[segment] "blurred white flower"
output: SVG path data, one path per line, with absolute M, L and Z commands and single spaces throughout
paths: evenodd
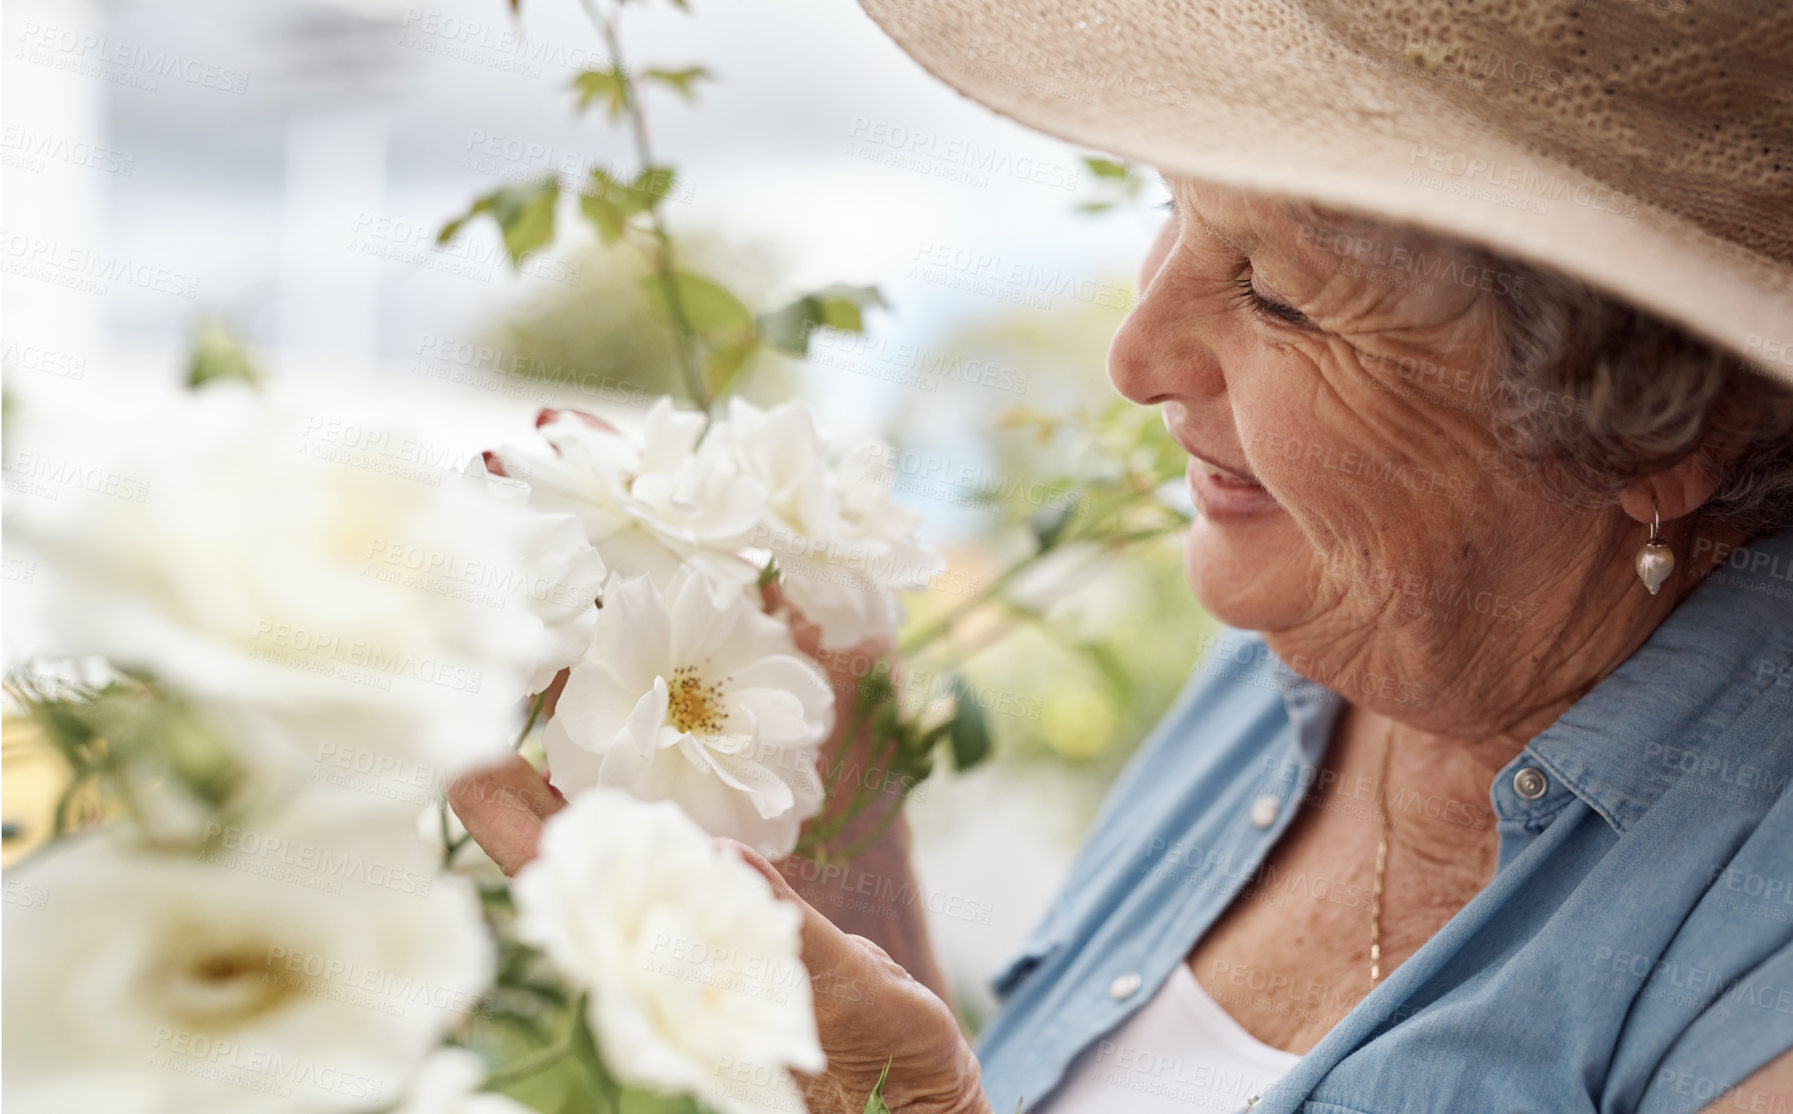
M 617 791 L 599 789 L 581 796 L 546 822 L 538 856 L 513 881 L 520 933 L 589 994 L 589 1021 L 607 1063 L 621 1080 L 635 1086 L 690 1095 L 721 1114 L 804 1109 L 789 1068 L 816 1073 L 825 1065 L 815 1026 L 809 977 L 800 960 L 800 912 L 775 898 L 765 880 L 733 852 L 715 844 L 671 803 L 644 803 Z
M 466 471 L 494 497 L 509 502 L 520 510 L 515 519 L 526 531 L 520 539 L 523 551 L 522 586 L 530 607 L 543 624 L 544 635 L 539 644 L 537 668 L 529 684 L 529 692 L 538 693 L 547 688 L 557 673 L 578 658 L 588 643 L 598 614 L 594 603 L 608 574 L 599 551 L 588 544 L 577 520 L 570 514 L 523 510 L 530 506 L 528 486 L 519 481 L 490 473 L 481 457 L 471 459 Z
M 264 785 L 303 780 L 351 756 L 355 774 L 398 775 L 437 783 L 503 754 L 531 681 L 571 660 L 595 617 L 595 559 L 560 522 L 432 462 L 428 440 L 336 412 L 216 384 L 203 391 L 137 399 L 108 411 L 27 408 L 9 434 L 10 469 L 46 477 L 44 493 L 9 494 L 5 517 L 9 553 L 34 563 L 31 584 L 11 585 L 43 618 L 28 633 L 12 632 L 14 652 L 102 655 L 120 667 L 145 671 L 215 716 L 222 734 L 250 747 L 242 756 Z
M 431 1048 L 476 1008 L 494 970 L 493 948 L 472 886 L 463 879 L 437 875 L 407 824 L 389 813 L 352 819 L 309 792 L 282 816 L 254 829 L 216 826 L 207 853 L 197 856 L 145 852 L 111 831 L 58 843 L 8 871 L 8 888 L 42 897 L 31 902 L 8 901 L 4 913 L 4 1070 L 7 1100 L 23 1111 L 218 1114 L 361 1110 L 389 1104 Z
M 706 830 L 742 841 L 773 857 L 789 853 L 800 825 L 820 808 L 824 792 L 816 767 L 819 746 L 833 728 L 834 696 L 824 673 L 796 650 L 788 627 L 757 608 L 743 591 L 687 567 L 674 574 L 664 594 L 647 576 L 610 582 L 591 645 L 572 671 L 543 738 L 553 784 L 569 797 L 596 784 L 619 786 L 644 799 L 675 801 Z
M 890 450 L 875 441 L 840 449 L 823 437 L 806 402 L 792 400 L 765 411 L 737 397 L 731 398 L 727 420 L 711 436 L 728 443 L 740 471 L 766 487 L 766 516 L 751 543 L 755 551 L 769 555 L 781 572 L 780 587 L 789 601 L 820 629 L 822 649 L 847 650 L 868 640 L 894 637 L 904 612 L 896 591 L 924 587 L 945 568 L 942 558 L 916 542 L 921 516 L 890 501 Z
M 648 575 L 664 586 L 680 566 L 694 562 L 716 577 L 744 585 L 754 579 L 755 570 L 735 555 L 760 520 L 764 493 L 759 484 L 738 474 L 727 454 L 706 441 L 699 445 L 704 423 L 702 414 L 676 408 L 669 398 L 662 398 L 646 413 L 640 435 L 626 433 L 597 418 L 575 411 L 543 411 L 537 423 L 544 447 L 507 446 L 490 455 L 504 474 L 528 483 L 533 503 L 544 510 L 573 513 L 611 570 L 625 576 Z
M 448 1046 L 434 1051 L 418 1070 L 402 1102 L 391 1114 L 535 1114 L 534 1110 L 504 1095 L 478 1091 L 487 1073 L 483 1060 L 475 1053 L 464 1048 Z

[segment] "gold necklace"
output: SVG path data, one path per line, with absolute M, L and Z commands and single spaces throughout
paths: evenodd
M 1370 929 L 1370 976 L 1373 987 L 1379 982 L 1381 976 L 1380 965 L 1381 956 L 1380 927 L 1387 855 L 1391 825 L 1388 803 L 1388 775 L 1395 723 L 1391 720 L 1385 741 L 1381 781 L 1377 792 L 1381 825 L 1375 865 L 1375 874 L 1372 892 Z

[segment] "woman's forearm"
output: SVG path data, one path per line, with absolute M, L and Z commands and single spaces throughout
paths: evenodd
M 929 942 L 923 895 L 911 862 L 910 833 L 905 816 L 897 816 L 878 839 L 850 862 L 790 856 L 776 864 L 793 889 L 841 930 L 873 941 L 923 985 L 950 1005 L 946 982 Z M 837 843 L 845 847 L 876 826 L 884 809 L 874 806 L 853 821 Z M 894 800 L 889 807 L 902 807 Z

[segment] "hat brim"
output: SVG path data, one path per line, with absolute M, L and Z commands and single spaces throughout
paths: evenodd
M 1338 46 L 1294 2 L 1253 0 L 1256 19 L 1224 0 L 1177 5 L 1175 19 L 1146 24 L 1102 16 L 1100 7 L 1049 0 L 859 0 L 868 15 L 929 73 L 972 100 L 1045 134 L 1179 176 L 1260 193 L 1296 198 L 1425 229 L 1560 271 L 1684 328 L 1793 385 L 1793 268 L 1711 235 L 1678 216 L 1496 134 L 1488 125 L 1426 88 L 1427 77 Z M 1312 33 L 1289 33 L 1307 23 Z

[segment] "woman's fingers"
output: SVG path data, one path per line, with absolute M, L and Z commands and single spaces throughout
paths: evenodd
M 864 950 L 869 941 L 844 933 L 799 895 L 773 864 L 752 848 L 733 840 L 718 837 L 717 843 L 734 848 L 748 864 L 765 877 L 777 898 L 796 904 L 803 916 L 801 931 L 803 959 L 813 979 L 838 973 L 843 964 L 862 966 L 869 957 Z M 878 949 L 885 962 L 890 962 L 888 956 Z
M 520 757 L 513 756 L 500 765 L 462 777 L 450 785 L 447 796 L 450 803 L 472 837 L 508 876 L 515 873 L 536 854 L 544 820 L 565 805 L 537 771 Z

